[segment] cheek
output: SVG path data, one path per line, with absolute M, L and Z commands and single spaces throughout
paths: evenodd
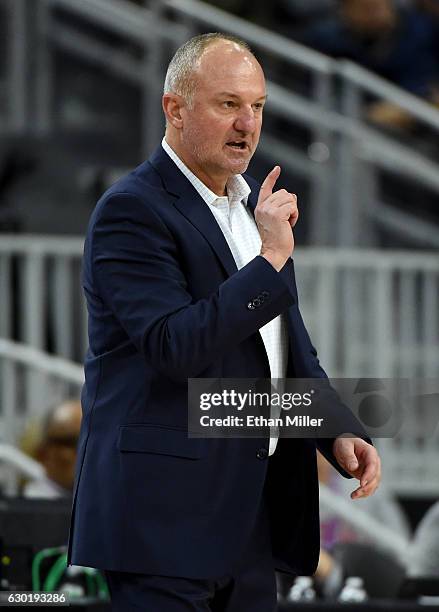
M 197 121 L 196 126 L 199 131 L 201 137 L 208 137 L 211 142 L 220 142 L 224 143 L 233 132 L 234 119 L 230 117 L 219 115 L 213 112 L 204 116 L 202 121 Z
M 262 126 L 262 116 L 257 122 L 254 137 L 255 135 L 255 139 L 258 140 L 261 132 Z
M 207 144 L 210 143 L 217 145 L 220 144 L 222 145 L 227 139 L 227 135 L 230 134 L 231 129 L 229 125 L 225 125 L 220 122 L 212 120 L 206 127 L 205 135 L 208 140 Z

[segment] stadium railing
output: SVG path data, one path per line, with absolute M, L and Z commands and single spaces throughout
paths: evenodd
M 437 227 L 432 218 L 424 218 L 412 206 L 405 211 L 389 203 L 381 176 L 395 177 L 410 188 L 423 188 L 430 196 L 439 194 L 439 164 L 427 155 L 367 122 L 364 114 L 365 100 L 372 95 L 375 99 L 391 102 L 402 108 L 434 134 L 439 129 L 439 111 L 427 103 L 354 64 L 329 58 L 264 28 L 243 20 L 197 0 L 151 0 L 142 7 L 125 0 L 39 0 L 32 4 L 35 18 L 26 20 L 26 12 L 31 6 L 26 0 L 7 0 L 6 5 L 11 22 L 10 35 L 7 39 L 11 56 L 8 82 L 10 94 L 7 114 L 0 123 L 2 133 L 50 133 L 54 123 L 53 100 L 56 83 L 53 56 L 58 49 L 104 69 L 129 83 L 137 85 L 143 93 L 142 122 L 144 156 L 148 155 L 162 137 L 163 125 L 160 97 L 166 65 L 176 47 L 193 34 L 208 30 L 229 32 L 246 39 L 270 66 L 281 66 L 268 82 L 269 102 L 266 108 L 267 117 L 278 123 L 296 125 L 309 131 L 309 141 L 297 147 L 286 128 L 284 138 L 271 129 L 269 120 L 259 148 L 267 160 L 281 164 L 309 184 L 310 244 L 348 246 L 374 246 L 383 230 L 409 244 L 423 248 L 437 248 L 439 241 Z M 93 26 L 114 34 L 142 50 L 140 55 L 130 53 L 124 45 L 117 49 L 59 16 L 60 11 Z M 303 91 L 303 79 L 288 77 L 299 72 L 307 77 L 310 87 Z M 22 75 L 29 74 L 28 63 L 31 57 L 33 68 L 28 80 Z M 36 41 L 30 54 L 29 40 Z

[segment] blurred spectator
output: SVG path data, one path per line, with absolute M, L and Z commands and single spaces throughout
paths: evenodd
M 382 482 L 379 489 L 373 496 L 359 500 L 356 505 L 359 509 L 366 512 L 373 518 L 405 538 L 410 539 L 411 535 L 409 523 L 402 509 L 386 488 Z M 367 539 L 344 521 L 322 507 L 320 512 L 321 532 L 321 543 L 326 550 L 330 550 L 335 543 L 350 541 L 363 541 Z M 323 456 L 319 452 L 318 457 L 318 466 L 319 482 L 346 499 L 348 498 L 353 489 L 353 481 L 346 479 L 342 480 Z
M 74 469 L 76 458 L 76 450 L 82 415 L 80 401 L 66 401 L 50 412 L 45 421 L 40 438 L 32 455 L 44 466 L 46 474 L 44 478 L 27 482 L 23 489 L 23 495 L 26 497 L 51 499 L 71 496 L 74 482 Z
M 439 0 L 414 0 L 419 9 L 424 11 L 431 16 L 439 20 Z
M 308 28 L 302 36 L 302 42 L 324 53 L 336 58 L 346 58 L 361 65 L 414 94 L 434 101 L 434 85 L 438 77 L 438 59 L 435 50 L 434 21 L 424 13 L 415 8 L 401 7 L 393 0 L 339 0 L 339 6 L 336 15 L 318 22 Z M 387 102 L 382 102 L 370 106 L 369 117 L 372 121 L 386 125 L 404 126 L 410 124 L 407 113 Z
M 434 31 L 434 39 L 435 43 L 434 47 L 435 55 L 438 65 L 439 63 L 439 0 L 417 0 L 416 4 L 421 12 L 422 12 L 431 20 Z M 433 98 L 434 103 L 439 107 L 439 76 L 437 76 L 434 89 Z
M 439 578 L 439 502 L 436 502 L 427 512 L 419 524 L 416 530 L 411 544 L 409 548 L 407 570 L 408 575 L 412 577 L 434 577 Z
M 322 590 L 327 596 L 333 595 L 340 587 L 343 576 L 341 569 L 334 560 L 331 554 L 331 550 L 335 544 L 346 542 L 367 542 L 367 538 L 342 519 L 328 511 L 322 503 L 320 508 L 321 550 L 319 564 L 316 573 L 317 580 L 323 583 Z M 382 524 L 409 540 L 411 536 L 409 523 L 403 511 L 382 483 L 379 489 L 374 496 L 362 499 L 355 503 L 357 507 Z M 320 453 L 318 453 L 318 466 L 319 482 L 325 485 L 346 499 L 354 488 L 352 480 L 340 479 L 332 467 Z
M 208 4 L 210 4 L 222 10 L 233 14 L 241 18 L 264 25 L 267 27 L 272 27 L 272 5 L 264 0 L 254 0 L 250 3 L 246 0 L 203 0 Z
M 310 20 L 327 16 L 336 8 L 337 0 L 277 0 L 277 5 L 283 9 L 284 13 L 297 22 L 305 23 Z
M 322 597 L 333 599 L 338 595 L 343 585 L 346 570 L 333 555 L 333 549 L 338 545 L 348 543 L 357 543 L 370 544 L 372 552 L 380 550 L 375 542 L 368 542 L 367 538 L 338 515 L 334 514 L 321 503 L 320 508 L 320 523 L 321 545 L 319 562 L 315 575 L 315 586 Z M 381 483 L 380 487 L 372 497 L 364 498 L 352 503 L 354 508 L 364 511 L 372 518 L 410 541 L 411 533 L 408 520 L 399 505 Z M 325 485 L 344 499 L 348 499 L 355 486 L 352 480 L 341 478 L 334 469 L 321 454 L 317 453 L 319 483 Z M 278 574 L 279 591 L 286 596 L 293 583 L 291 577 Z M 389 556 L 389 561 L 394 562 L 393 556 Z

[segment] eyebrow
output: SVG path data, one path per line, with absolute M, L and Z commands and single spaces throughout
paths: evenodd
M 236 94 L 230 93 L 232 92 L 228 92 L 224 91 L 226 92 L 220 92 L 218 95 L 218 97 L 226 97 L 238 99 L 240 96 Z M 268 99 L 267 98 L 267 95 L 265 95 L 258 98 L 257 97 L 257 101 L 264 100 Z

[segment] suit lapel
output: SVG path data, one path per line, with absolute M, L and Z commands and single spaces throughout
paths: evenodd
M 255 215 L 255 209 L 257 204 L 257 200 L 259 195 L 259 188 L 254 189 L 253 187 L 248 197 L 247 204 L 247 205 L 254 219 Z M 247 182 L 251 185 L 250 181 L 247 180 Z M 244 176 L 244 178 L 248 178 L 246 177 Z
M 191 184 L 187 180 L 187 188 L 174 203 L 174 205 L 203 235 L 212 247 L 230 277 L 238 270 L 234 259 L 223 233 L 214 216 L 208 206 Z
M 196 227 L 209 243 L 229 276 L 237 271 L 236 263 L 222 232 L 213 214 L 207 205 L 189 181 L 181 172 L 160 145 L 156 150 L 149 161 L 160 175 L 167 191 L 175 196 L 174 206 Z

